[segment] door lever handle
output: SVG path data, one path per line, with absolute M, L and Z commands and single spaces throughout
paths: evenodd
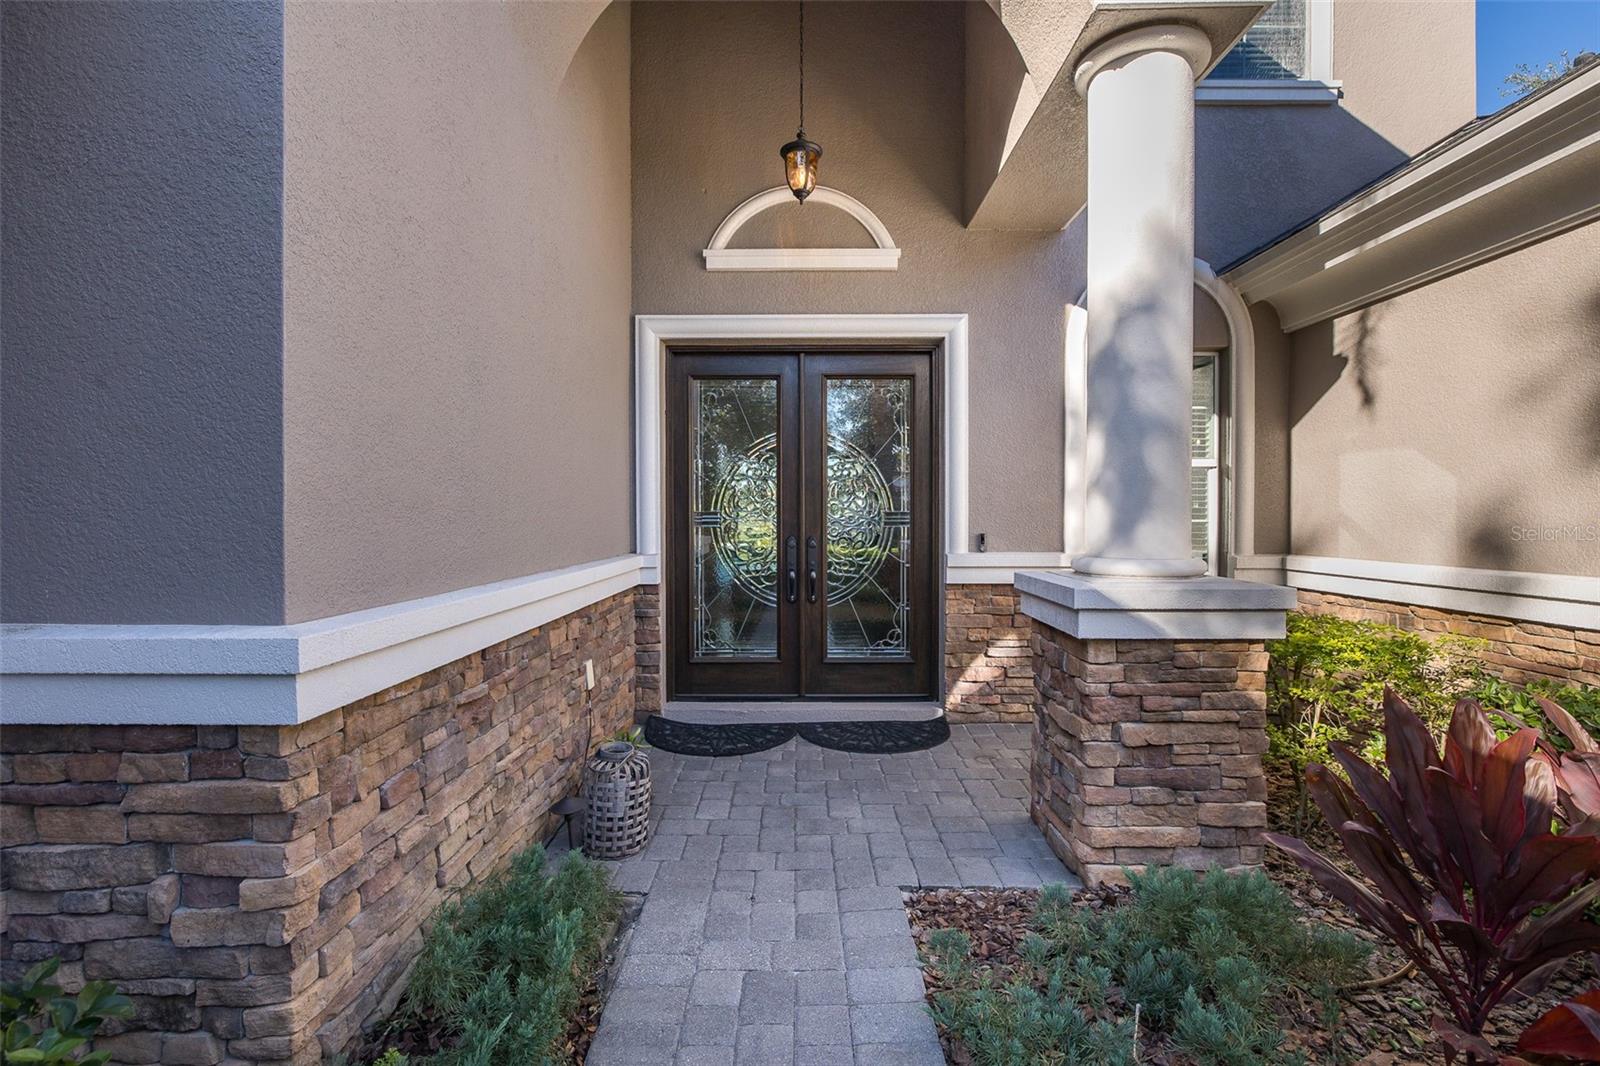
M 786 577 L 786 598 L 789 603 L 795 603 L 798 598 L 797 556 L 798 556 L 797 540 L 796 536 L 788 536 L 786 544 L 787 572 Z
M 817 541 L 815 537 L 807 537 L 807 564 L 808 602 L 816 603 L 818 594 L 818 580 Z

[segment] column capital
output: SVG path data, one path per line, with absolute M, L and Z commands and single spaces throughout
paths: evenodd
M 1081 95 L 1087 96 L 1089 86 L 1096 74 L 1126 58 L 1150 52 L 1167 52 L 1179 55 L 1188 61 L 1197 80 L 1212 57 L 1212 46 L 1206 34 L 1194 26 L 1173 23 L 1138 27 L 1115 35 L 1095 45 L 1079 62 L 1074 73 L 1074 85 Z

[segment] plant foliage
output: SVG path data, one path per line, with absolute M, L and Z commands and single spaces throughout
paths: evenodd
M 105 1020 L 129 1018 L 133 1012 L 132 1002 L 107 982 L 88 982 L 77 995 L 67 995 L 52 981 L 61 960 L 53 957 L 30 968 L 19 981 L 0 984 L 0 1061 L 25 1066 L 75 1063 L 79 1066 L 101 1066 L 110 1059 L 110 1051 L 82 1053 Z
M 1260 872 L 1199 874 L 1181 869 L 1158 869 L 1130 876 L 1133 894 L 1119 906 L 1100 910 L 1072 906 L 1070 893 L 1059 885 L 1044 889 L 1021 965 L 1002 983 L 973 960 L 966 935 L 943 929 L 929 938 L 929 955 L 943 987 L 934 997 L 934 1018 L 965 1047 L 979 1066 L 1056 1066 L 1138 1062 L 1136 1033 L 1157 1035 L 1199 1066 L 1298 1062 L 1298 1056 L 1283 1049 L 1284 1036 L 1274 1016 L 1290 991 L 1311 992 L 1330 1004 L 1335 986 L 1360 972 L 1368 949 L 1352 936 L 1302 924 L 1289 898 Z
M 1299 776 L 1306 766 L 1331 761 L 1331 744 L 1341 743 L 1362 749 L 1370 759 L 1382 757 L 1382 704 L 1385 688 L 1392 688 L 1409 702 L 1437 734 L 1443 732 L 1456 699 L 1484 681 L 1482 667 L 1477 657 L 1485 643 L 1477 639 L 1446 634 L 1432 639 L 1375 622 L 1346 620 L 1333 615 L 1289 614 L 1285 639 L 1269 642 L 1269 759 Z
M 1600 987 L 1556 1006 L 1531 1025 L 1519 1039 L 1517 1049 L 1526 1054 L 1572 1062 L 1600 1063 Z
M 1561 751 L 1570 750 L 1579 743 L 1568 726 L 1550 719 L 1544 708 L 1546 701 L 1558 705 L 1592 742 L 1600 733 L 1600 688 L 1545 680 L 1535 680 L 1521 687 L 1494 677 L 1483 677 L 1467 694 L 1478 701 L 1493 717 L 1500 716 L 1503 720 L 1496 723 L 1498 735 L 1504 736 L 1526 724 L 1540 729 L 1545 739 Z
M 1585 919 L 1584 908 L 1600 894 L 1600 836 L 1552 833 L 1557 803 L 1556 774 L 1535 753 L 1539 732 L 1525 728 L 1500 741 L 1478 703 L 1466 698 L 1456 705 L 1442 755 L 1423 720 L 1394 692 L 1384 698 L 1387 774 L 1343 745 L 1333 744 L 1333 754 L 1349 783 L 1318 764 L 1306 770 L 1308 790 L 1369 888 L 1293 837 L 1267 833 L 1267 840 L 1289 854 L 1370 926 L 1393 942 L 1438 990 L 1451 1015 L 1436 1024 L 1451 1048 L 1465 1051 L 1470 1061 L 1483 1057 L 1481 1033 L 1489 1014 L 1512 993 L 1548 974 L 1574 953 L 1600 949 L 1600 927 Z
M 425 1061 L 441 1066 L 503 1066 L 565 1062 L 562 1041 L 587 979 L 605 946 L 605 938 L 621 902 L 602 868 L 573 852 L 552 871 L 547 866 L 543 849 L 536 846 L 516 856 L 509 868 L 458 902 L 443 907 L 427 935 L 396 1024 L 426 1022 L 455 1037 L 448 1049 Z

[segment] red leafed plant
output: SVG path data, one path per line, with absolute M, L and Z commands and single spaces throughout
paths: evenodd
M 1501 742 L 1476 700 L 1461 700 L 1455 708 L 1442 755 L 1421 719 L 1393 692 L 1384 693 L 1386 774 L 1341 744 L 1332 750 L 1349 783 L 1319 764 L 1306 770 L 1307 789 L 1342 843 L 1348 857 L 1372 887 L 1348 875 L 1296 838 L 1267 833 L 1266 840 L 1287 852 L 1329 892 L 1397 946 L 1440 993 L 1451 1015 L 1434 1022 L 1445 1042 L 1447 1062 L 1463 1052 L 1468 1063 L 1496 1059 L 1480 1034 L 1491 1011 L 1519 988 L 1527 992 L 1575 953 L 1600 950 L 1600 927 L 1584 917 L 1585 907 L 1600 894 L 1600 837 L 1586 832 L 1553 833 L 1558 803 L 1557 773 L 1543 757 L 1534 757 L 1539 731 L 1522 728 Z
M 1519 1039 L 1517 1049 L 1523 1053 L 1566 1061 L 1591 1063 L 1600 1061 L 1600 989 L 1595 989 L 1554 1007 L 1529 1027 Z

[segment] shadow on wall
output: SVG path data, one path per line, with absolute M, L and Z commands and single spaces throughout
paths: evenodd
M 1377 337 L 1386 307 L 1382 304 L 1366 308 L 1354 315 L 1343 337 L 1336 336 L 1335 320 L 1324 321 L 1304 328 L 1293 335 L 1293 371 L 1290 398 L 1289 420 L 1291 427 L 1297 425 L 1337 383 L 1349 372 L 1362 411 L 1370 413 L 1376 409 L 1378 398 L 1376 375 L 1379 364 Z
M 1407 162 L 1410 156 L 1341 106 L 1309 107 L 1200 107 L 1196 108 L 1196 255 L 1222 268 L 1315 217 L 1356 190 Z
M 1580 397 L 1577 424 L 1587 430 L 1581 433 L 1574 452 L 1592 467 L 1600 467 L 1600 366 L 1600 345 L 1591 345 L 1578 341 L 1560 360 L 1550 365 L 1563 368 L 1559 376 L 1547 376 L 1525 381 L 1511 397 L 1511 406 L 1517 410 L 1528 409 L 1536 411 L 1547 402 L 1552 391 L 1572 388 L 1575 382 L 1586 383 L 1586 394 Z M 1596 289 L 1583 302 L 1583 316 L 1589 323 L 1600 323 L 1600 289 Z M 1584 367 L 1590 365 L 1585 369 L 1573 374 L 1572 369 Z

